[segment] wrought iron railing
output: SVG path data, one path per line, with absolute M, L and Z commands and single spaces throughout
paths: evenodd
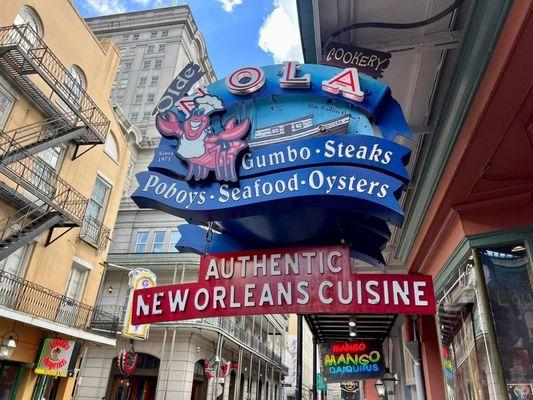
M 10 71 L 19 74 L 19 78 L 37 72 L 57 94 L 84 122 L 92 132 L 94 137 L 92 139 L 96 142 L 104 142 L 109 128 L 110 122 L 81 85 L 55 55 L 29 24 L 0 27 L 0 54 L 5 54 L 15 51 L 23 57 L 11 57 L 9 65 Z
M 288 372 L 288 367 L 282 363 L 282 358 L 278 355 L 262 342 L 229 318 L 223 317 L 218 317 L 216 318 L 205 318 L 176 322 L 178 325 L 182 323 L 204 325 L 212 326 L 221 329 L 249 347 L 255 350 L 278 365 L 281 366 L 283 371 Z M 120 317 L 120 323 L 123 324 L 126 313 L 126 307 L 121 305 L 99 305 L 99 307 L 107 312 Z
M 106 250 L 111 230 L 96 219 L 92 217 L 86 216 L 84 219 L 80 230 L 79 237 L 90 244 L 96 247 L 97 251 L 101 252 Z
M 38 198 L 66 216 L 70 221 L 79 226 L 82 222 L 88 201 L 85 197 L 67 182 L 59 176 L 56 170 L 39 157 L 26 153 L 23 158 L 15 162 L 0 165 L 0 171 L 6 175 L 17 184 L 23 187 Z M 11 139 L 4 133 L 0 131 L 0 142 L 7 142 Z M 25 152 L 15 143 L 11 143 L 11 146 L 18 149 L 18 152 Z
M 0 138 L 0 161 L 1 161 L 19 152 L 19 148 L 27 148 L 35 144 L 56 139 L 77 128 L 80 129 L 77 125 L 76 116 L 72 113 L 72 123 L 68 122 L 62 117 L 54 117 L 31 124 L 20 127 L 4 132 L 6 135 Z
M 14 213 L 0 220 L 0 242 L 13 235 L 20 235 L 25 227 L 39 220 L 44 214 L 44 210 L 40 210 L 34 203 L 31 203 Z
M 115 335 L 118 329 L 118 317 L 97 308 L 90 306 L 41 286 L 4 271 L 0 271 L 0 306 L 70 327 L 86 331 L 93 331 L 98 330 L 97 334 Z

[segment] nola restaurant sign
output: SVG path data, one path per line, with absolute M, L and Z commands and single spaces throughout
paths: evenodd
M 246 251 L 234 253 L 201 256 L 198 282 L 134 290 L 132 317 L 133 324 L 141 324 L 221 316 L 290 313 L 307 314 L 328 313 L 351 314 L 357 313 L 374 314 L 435 314 L 435 302 L 431 277 L 420 275 L 372 274 L 351 274 L 349 249 L 344 246 L 330 246 L 326 247 L 258 251 Z
M 178 75 L 154 110 L 157 128 L 162 137 L 147 171 L 137 174 L 139 185 L 132 197 L 139 207 L 158 209 L 188 220 L 179 229 L 181 236 L 177 244 L 178 250 L 199 253 L 221 253 L 259 249 L 345 244 L 350 248 L 350 255 L 382 268 L 385 264 L 380 252 L 390 237 L 389 224 L 401 226 L 404 215 L 398 201 L 409 178 L 405 167 L 409 159 L 410 150 L 394 141 L 397 136 L 412 137 L 399 105 L 392 97 L 388 86 L 352 68 L 342 69 L 330 66 L 286 62 L 281 65 L 238 68 L 225 79 L 212 83 L 192 94 L 184 95 L 202 75 L 197 66 L 190 64 Z M 207 242 L 205 228 L 212 225 L 216 234 Z

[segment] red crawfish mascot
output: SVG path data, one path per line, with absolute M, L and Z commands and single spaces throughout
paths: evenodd
M 196 180 L 205 179 L 211 170 L 215 172 L 216 179 L 220 181 L 237 181 L 236 158 L 241 151 L 247 148 L 247 144 L 243 139 L 246 135 L 250 127 L 250 122 L 248 118 L 237 124 L 237 117 L 232 117 L 225 123 L 222 131 L 214 134 L 209 115 L 213 113 L 225 110 L 225 106 L 218 97 L 208 94 L 194 99 L 195 107 L 186 121 L 180 122 L 177 115 L 168 111 L 163 114 L 156 114 L 156 127 L 164 137 L 178 140 L 177 156 L 188 162 L 188 174 L 185 179 L 189 181 L 192 177 Z

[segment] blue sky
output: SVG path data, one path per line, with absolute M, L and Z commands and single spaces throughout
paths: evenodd
M 266 65 L 285 60 L 293 60 L 302 61 L 295 0 L 180 0 L 178 4 L 188 4 L 198 25 L 206 40 L 209 55 L 218 77 L 222 78 L 238 67 L 249 65 Z M 167 6 L 176 4 L 176 0 L 73 0 L 80 13 L 85 17 L 104 15 Z

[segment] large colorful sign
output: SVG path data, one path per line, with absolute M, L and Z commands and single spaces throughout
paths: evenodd
M 384 373 L 384 355 L 381 341 L 377 340 L 353 340 L 348 342 L 323 343 L 319 345 L 320 369 L 324 380 L 327 384 L 358 380 L 377 379 Z
M 139 186 L 132 197 L 139 207 L 159 209 L 187 220 L 189 224 L 180 226 L 181 237 L 177 245 L 178 249 L 202 254 L 294 246 L 334 245 L 343 243 L 349 246 L 351 255 L 383 269 L 384 261 L 380 252 L 390 237 L 389 224 L 401 226 L 404 214 L 397 201 L 409 179 L 405 166 L 409 158 L 409 149 L 393 141 L 396 136 L 412 137 L 400 108 L 386 85 L 351 68 L 341 69 L 329 66 L 286 62 L 281 65 L 240 68 L 225 78 L 182 98 L 183 91 L 169 89 L 171 95 L 157 108 L 156 125 L 162 137 L 148 170 L 137 175 Z M 188 65 L 178 78 L 176 88 L 188 87 L 199 71 Z M 205 227 L 209 225 L 214 229 L 206 234 Z
M 76 363 L 79 351 L 79 345 L 76 341 L 57 338 L 46 338 L 43 343 L 37 364 L 34 371 L 37 374 L 49 375 L 63 377 L 69 377 L 73 376 Z
M 330 246 L 326 247 L 290 249 L 243 251 L 236 253 L 216 254 L 201 256 L 198 282 L 164 286 L 136 290 L 133 295 L 132 323 L 137 325 L 150 323 L 211 317 L 287 313 L 309 314 L 326 313 L 353 314 L 357 313 L 374 314 L 435 314 L 435 302 L 431 277 L 420 275 L 372 274 L 351 274 L 349 249 L 345 246 Z

